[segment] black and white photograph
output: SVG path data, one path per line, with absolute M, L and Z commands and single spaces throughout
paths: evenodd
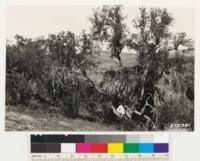
M 195 16 L 195 11 L 193 7 L 181 6 L 144 6 L 122 5 L 108 5 L 7 5 L 6 44 L 6 55 L 5 130 L 10 131 L 132 131 L 194 131 L 194 92 Z

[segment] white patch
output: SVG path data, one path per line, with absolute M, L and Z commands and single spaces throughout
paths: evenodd
M 124 115 L 125 114 L 125 110 L 123 106 L 121 105 L 117 108 L 117 112 L 121 115 Z

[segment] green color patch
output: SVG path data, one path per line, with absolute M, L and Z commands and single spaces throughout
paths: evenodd
M 138 144 L 129 143 L 125 143 L 127 144 L 124 144 L 124 153 L 138 153 Z

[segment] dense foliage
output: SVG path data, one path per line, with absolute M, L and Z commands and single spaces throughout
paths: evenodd
M 165 9 L 155 8 L 148 9 L 144 8 L 139 9 L 140 12 L 139 17 L 133 20 L 133 26 L 138 32 L 130 34 L 127 28 L 124 21 L 126 17 L 123 14 L 123 6 L 103 6 L 96 9 L 90 18 L 91 26 L 91 32 L 87 34 L 84 30 L 81 35 L 76 35 L 69 31 L 50 35 L 46 38 L 28 39 L 18 35 L 15 36 L 16 43 L 7 43 L 6 72 L 6 103 L 15 105 L 22 104 L 27 106 L 36 110 L 44 110 L 51 114 L 58 113 L 73 118 L 82 117 L 94 120 L 124 124 L 126 130 L 142 128 L 141 120 L 137 120 L 133 123 L 122 119 L 121 120 L 115 119 L 110 116 L 110 106 L 117 100 L 118 104 L 123 103 L 138 110 L 142 109 L 148 96 L 151 95 L 150 103 L 156 110 L 157 114 L 158 128 L 162 129 L 165 126 L 172 123 L 190 123 L 192 128 L 194 122 L 193 118 L 194 112 L 194 69 L 193 43 L 191 39 L 188 39 L 185 33 L 180 33 L 174 34 L 169 32 L 169 26 L 172 25 L 173 19 L 172 15 Z M 119 67 L 103 71 L 101 83 L 96 83 L 90 76 L 90 72 L 97 69 L 98 65 L 94 60 L 97 55 L 105 54 L 103 46 L 107 46 L 107 52 L 110 56 L 118 61 Z M 137 53 L 137 64 L 126 64 L 126 61 L 123 62 L 121 56 L 126 47 Z M 184 46 L 184 50 L 180 48 Z M 101 46 L 102 42 L 105 45 Z

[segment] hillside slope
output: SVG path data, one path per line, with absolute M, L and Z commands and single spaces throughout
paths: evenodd
M 50 116 L 46 114 L 42 114 L 34 112 L 23 112 L 15 111 L 11 110 L 13 111 L 6 111 L 5 130 L 8 131 L 117 131 L 116 127 L 112 125 L 103 124 L 96 122 L 91 122 L 86 120 L 80 119 L 70 119 L 62 116 L 58 117 L 50 117 Z

